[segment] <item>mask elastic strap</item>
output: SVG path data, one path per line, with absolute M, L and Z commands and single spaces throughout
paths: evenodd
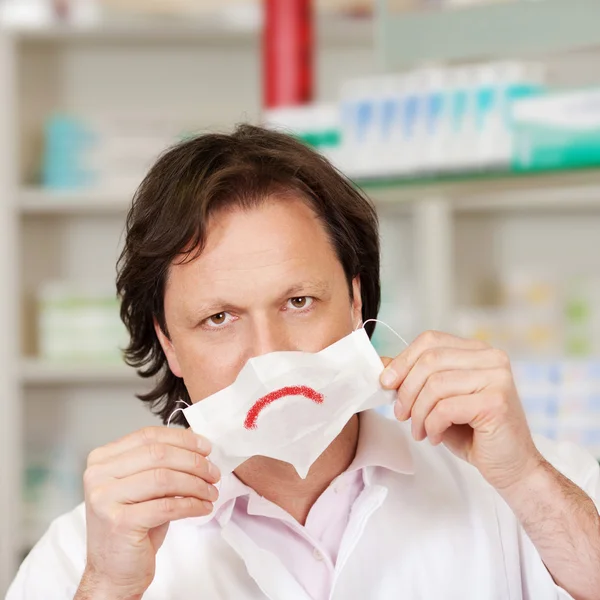
M 386 327 L 408 347 L 409 345 L 403 337 L 398 333 L 390 326 L 386 323 L 377 319 L 369 319 L 363 323 L 362 324 L 363 329 L 365 325 L 371 322 L 377 323 L 382 325 Z M 359 325 L 356 330 L 360 329 L 362 325 Z
M 173 416 L 179 412 L 183 412 L 184 409 L 180 408 L 178 408 L 174 410 L 169 417 L 166 426 L 167 428 L 170 427 Z
M 166 426 L 169 429 L 173 416 L 179 412 L 183 412 L 184 410 L 183 408 L 179 407 L 173 411 L 169 417 Z M 220 493 L 221 483 L 222 485 L 222 480 L 213 485 Z M 189 408 L 192 405 L 180 399 L 180 400 L 176 401 L 176 403 L 181 403 L 185 405 Z M 206 456 L 207 460 L 210 461 L 210 456 Z
M 180 406 L 172 412 L 168 419 L 166 427 L 170 427 L 171 421 L 174 415 L 178 412 L 183 412 L 184 408 L 183 410 Z M 181 399 L 180 399 L 176 401 L 176 404 L 180 403 L 185 405 L 188 409 L 191 405 Z

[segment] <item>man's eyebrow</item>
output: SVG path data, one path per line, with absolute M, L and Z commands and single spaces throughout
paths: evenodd
M 232 304 L 224 300 L 214 299 L 209 302 L 196 307 L 190 319 L 191 324 L 195 325 L 200 322 L 209 317 L 224 312 L 235 312 L 239 310 L 239 307 Z
M 291 285 L 281 296 L 292 298 L 296 296 L 308 295 L 310 292 L 318 295 L 328 295 L 331 288 L 329 282 L 322 280 L 310 280 Z

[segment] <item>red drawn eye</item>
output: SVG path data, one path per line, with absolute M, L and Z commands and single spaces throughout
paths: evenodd
M 307 386 L 287 386 L 273 391 L 257 400 L 247 413 L 244 424 L 244 427 L 249 430 L 253 430 L 257 428 L 257 420 L 261 411 L 276 400 L 289 396 L 303 396 L 317 404 L 322 404 L 325 398 L 322 394 Z

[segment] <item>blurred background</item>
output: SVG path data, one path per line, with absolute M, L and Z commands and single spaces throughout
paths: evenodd
M 129 201 L 145 172 L 163 148 L 198 132 L 230 129 L 238 122 L 249 121 L 288 131 L 320 151 L 370 195 L 380 212 L 383 250 L 383 303 L 380 317 L 408 339 L 431 327 L 485 340 L 509 351 L 532 429 L 551 438 L 578 442 L 600 458 L 600 86 L 600 2 L 596 0 L 481 1 L 463 0 L 0 0 L 0 595 L 4 593 L 19 561 L 56 517 L 82 500 L 81 477 L 88 451 L 155 420 L 133 396 L 148 386 L 123 364 L 119 348 L 127 342 L 114 293 L 115 270 Z M 403 349 L 393 334 L 379 326 L 373 341 L 382 353 L 395 354 Z

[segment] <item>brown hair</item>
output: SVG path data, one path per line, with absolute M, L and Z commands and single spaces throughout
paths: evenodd
M 322 221 L 345 272 L 351 296 L 353 278 L 360 276 L 364 320 L 376 318 L 380 302 L 380 254 L 377 216 L 372 202 L 320 155 L 292 137 L 251 125 L 241 125 L 231 134 L 207 134 L 191 139 L 172 148 L 159 158 L 137 190 L 127 218 L 125 244 L 117 265 L 117 291 L 121 301 L 121 317 L 130 335 L 130 342 L 124 353 L 126 362 L 137 369 L 142 378 L 157 378 L 153 391 L 137 396 L 165 421 L 178 406 L 177 400 L 190 401 L 184 382 L 171 372 L 154 328 L 154 319 L 168 337 L 168 329 L 164 313 L 164 293 L 170 265 L 176 260 L 184 262 L 196 258 L 204 247 L 208 218 L 218 210 L 227 206 L 251 207 L 276 194 L 301 196 L 308 202 Z M 179 412 L 171 421 L 185 426 L 185 418 Z M 365 326 L 370 336 L 373 332 L 374 323 Z

